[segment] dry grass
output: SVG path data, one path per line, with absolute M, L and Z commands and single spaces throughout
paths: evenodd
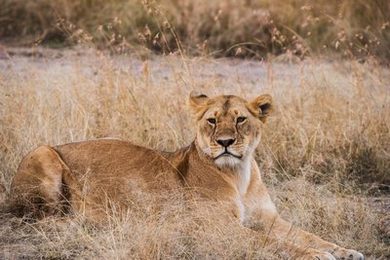
M 316 1 L 300 0 L 277 0 L 245 1 L 231 0 L 219 1 L 163 0 L 112 0 L 106 1 L 68 0 L 58 1 L 42 0 L 36 1 L 0 0 L 0 38 L 14 38 L 13 42 L 48 43 L 52 46 L 78 43 L 80 39 L 100 45 L 118 50 L 131 49 L 140 45 L 159 52 L 168 53 L 180 50 L 192 54 L 209 54 L 217 56 L 231 56 L 264 58 L 269 54 L 277 55 L 283 53 L 304 57 L 313 53 L 334 52 L 350 58 L 355 57 L 364 58 L 372 56 L 388 61 L 390 57 L 390 22 L 388 14 L 390 10 L 390 2 L 386 0 L 320 0 Z
M 267 91 L 273 95 L 277 106 L 276 112 L 264 128 L 263 141 L 257 151 L 257 158 L 267 183 L 282 215 L 308 230 L 346 247 L 356 248 L 369 255 L 384 259 L 389 257 L 389 235 L 386 231 L 386 218 L 369 204 L 369 196 L 389 184 L 390 123 L 389 90 L 390 75 L 387 69 L 371 63 L 342 62 L 332 63 L 315 60 L 307 60 L 294 65 L 281 63 L 259 63 L 250 61 L 197 59 L 178 58 L 174 56 L 154 57 L 142 61 L 135 56 L 108 56 L 92 49 L 81 48 L 73 51 L 65 50 L 61 52 L 37 49 L 33 57 L 23 57 L 18 49 L 10 50 L 14 55 L 10 61 L 0 61 L 0 181 L 8 188 L 16 167 L 25 153 L 40 144 L 55 144 L 108 136 L 117 137 L 158 149 L 173 150 L 190 142 L 194 135 L 193 126 L 190 115 L 185 108 L 186 98 L 192 88 L 211 94 L 231 93 L 249 98 Z M 120 217 L 110 211 L 111 221 L 106 227 L 96 227 L 77 216 L 71 219 L 47 219 L 33 223 L 26 223 L 5 213 L 0 215 L 0 258 L 113 258 L 126 259 L 130 256 L 137 259 L 161 258 L 264 259 L 280 258 L 275 247 L 266 246 L 252 233 L 240 230 L 220 219 L 220 212 L 214 212 L 211 204 L 200 205 L 192 215 L 178 199 L 166 206 L 158 214 L 145 207 L 137 207 Z M 146 193 L 143 201 L 150 204 Z

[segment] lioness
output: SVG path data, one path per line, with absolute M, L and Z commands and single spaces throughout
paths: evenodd
M 323 240 L 315 235 L 296 228 L 279 216 L 264 184 L 253 154 L 260 140 L 261 126 L 265 122 L 273 107 L 271 95 L 262 95 L 250 101 L 231 95 L 226 95 L 210 98 L 203 94 L 199 94 L 192 92 L 188 101 L 197 122 L 196 138 L 189 146 L 172 153 L 156 151 L 119 140 L 97 140 L 66 144 L 53 147 L 41 146 L 31 152 L 22 160 L 11 186 L 11 199 L 26 212 L 34 212 L 42 216 L 64 210 L 64 205 L 93 218 L 99 216 L 98 205 L 103 204 L 108 195 L 111 200 L 119 199 L 122 192 L 129 196 L 122 183 L 124 179 L 130 179 L 145 191 L 152 193 L 159 190 L 176 189 L 183 187 L 195 187 L 206 196 L 227 205 L 243 227 L 265 227 L 267 234 L 275 241 L 282 241 L 288 251 L 302 252 L 302 257 L 309 259 L 364 259 L 363 255 L 357 251 L 343 248 Z M 288 240 L 288 236 L 293 236 L 294 240 Z

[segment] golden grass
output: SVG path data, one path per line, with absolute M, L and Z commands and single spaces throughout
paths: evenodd
M 371 56 L 388 61 L 390 57 L 390 21 L 388 15 L 390 11 L 390 2 L 386 0 L 320 0 L 316 1 L 300 0 L 276 0 L 245 1 L 231 0 L 219 1 L 165 0 L 110 0 L 80 1 L 66 0 L 58 1 L 42 0 L 36 1 L 2 0 L 0 12 L 0 38 L 14 38 L 13 42 L 22 43 L 48 43 L 52 46 L 77 43 L 81 41 L 93 42 L 99 45 L 117 50 L 132 49 L 140 45 L 158 52 L 168 53 L 180 50 L 190 54 L 222 56 L 232 56 L 265 58 L 268 54 L 277 55 L 283 53 L 304 57 L 313 53 L 335 52 L 349 58 L 356 57 L 364 59 Z
M 372 63 L 342 62 L 333 63 L 316 60 L 308 60 L 296 64 L 274 63 L 262 63 L 222 59 L 162 57 L 152 56 L 143 61 L 135 56 L 109 56 L 93 49 L 80 48 L 60 52 L 38 49 L 36 57 L 29 58 L 18 54 L 20 50 L 10 49 L 14 56 L 10 61 L 0 61 L 0 164 L 1 182 L 7 189 L 22 157 L 28 151 L 40 144 L 55 144 L 108 136 L 117 137 L 157 149 L 172 150 L 187 144 L 194 138 L 193 123 L 185 104 L 190 90 L 194 89 L 213 94 L 230 93 L 250 98 L 267 91 L 275 98 L 276 111 L 264 128 L 262 143 L 257 150 L 256 157 L 268 186 L 281 214 L 295 224 L 343 246 L 360 250 L 367 255 L 384 258 L 389 257 L 389 235 L 383 225 L 386 216 L 380 214 L 368 201 L 380 186 L 389 185 L 390 113 L 389 90 L 390 74 L 388 70 Z M 33 258 L 94 258 L 143 259 L 158 258 L 281 259 L 277 247 L 266 245 L 253 233 L 237 229 L 231 220 L 220 219 L 221 214 L 213 211 L 212 205 L 202 204 L 192 212 L 187 210 L 175 196 L 170 195 L 175 202 L 162 206 L 163 210 L 157 213 L 146 207 L 136 207 L 120 218 L 113 212 L 107 212 L 112 219 L 106 227 L 95 227 L 78 216 L 63 219 L 51 218 L 32 223 L 26 223 L 5 213 L 0 213 L 0 258 L 28 257 Z M 150 200 L 146 193 L 140 201 L 150 205 Z

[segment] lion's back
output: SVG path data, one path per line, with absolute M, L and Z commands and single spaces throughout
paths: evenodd
M 81 181 L 103 187 L 112 186 L 113 189 L 118 189 L 118 185 L 122 185 L 130 181 L 149 185 L 150 186 L 157 182 L 163 182 L 167 185 L 175 185 L 177 176 L 174 169 L 161 152 L 133 144 L 129 142 L 113 139 L 99 139 L 89 141 L 70 143 L 53 147 L 57 152 L 76 178 Z

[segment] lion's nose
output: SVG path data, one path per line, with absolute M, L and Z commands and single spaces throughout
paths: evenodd
M 219 139 L 218 138 L 217 143 L 224 147 L 227 147 L 231 145 L 235 142 L 235 139 Z

